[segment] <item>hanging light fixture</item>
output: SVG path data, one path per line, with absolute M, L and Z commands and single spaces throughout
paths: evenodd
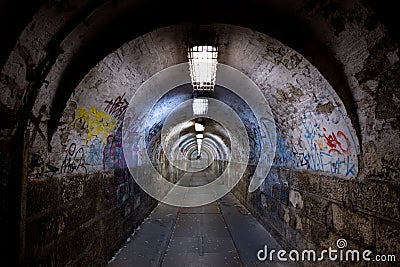
M 192 32 L 188 39 L 187 48 L 187 54 L 189 62 L 189 66 L 192 88 L 193 98 L 193 111 L 194 115 L 199 116 L 207 115 L 208 109 L 208 98 L 197 98 L 200 96 L 208 96 L 213 93 L 215 85 L 218 60 L 218 38 L 214 31 L 208 26 L 202 27 L 200 26 Z M 195 127 L 198 157 L 199 158 L 201 154 L 201 150 L 203 139 L 203 135 L 205 128 L 204 124 L 199 122 L 202 120 L 200 119 L 195 122 Z
M 201 153 L 201 148 L 203 140 L 201 139 L 196 139 L 197 141 L 197 146 L 198 154 L 200 157 Z
M 201 149 L 203 140 L 205 127 L 204 124 L 203 124 L 199 122 L 195 122 L 195 127 L 196 137 L 197 147 L 198 157 L 200 157 L 201 153 Z
M 214 46 L 207 45 L 203 46 L 197 46 L 189 47 L 188 52 L 191 80 L 194 91 L 212 91 L 214 90 L 216 74 L 217 67 L 218 49 Z
M 205 128 L 203 124 L 196 122 L 195 125 L 195 131 L 198 132 L 203 132 Z
M 191 80 L 193 91 L 198 93 L 211 92 L 214 90 L 218 60 L 218 40 L 215 33 L 206 27 L 207 28 L 200 28 L 189 37 L 188 41 L 187 48 Z
M 193 111 L 194 115 L 206 115 L 208 110 L 208 99 L 204 98 L 194 98 L 193 101 Z

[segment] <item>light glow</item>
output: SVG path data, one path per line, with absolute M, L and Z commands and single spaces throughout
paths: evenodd
M 199 123 L 195 123 L 195 130 L 196 132 L 200 132 L 204 131 L 205 128 L 204 125 L 203 125 Z
M 197 90 L 202 91 L 210 91 L 214 90 L 216 74 L 217 66 L 218 49 L 214 46 L 194 46 L 188 48 L 188 55 L 192 85 L 195 92 Z
M 195 140 L 197 141 L 197 145 L 198 155 L 202 154 L 201 153 L 202 141 L 204 140 L 200 139 Z
M 208 110 L 208 99 L 202 98 L 197 98 L 193 99 L 193 111 L 194 115 L 206 115 Z
M 203 134 L 196 134 L 196 138 L 199 139 L 203 139 Z

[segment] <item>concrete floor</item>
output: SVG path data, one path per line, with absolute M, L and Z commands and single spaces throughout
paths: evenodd
M 240 266 L 289 266 L 289 263 L 269 262 L 262 262 L 257 259 L 257 252 L 266 245 L 271 249 L 282 249 L 264 228 L 230 192 L 220 199 L 204 206 L 189 208 L 180 208 L 160 203 L 128 240 L 108 264 L 109 267 L 136 266 Z M 190 173 L 183 176 L 179 183 L 197 186 L 214 178 L 208 173 Z

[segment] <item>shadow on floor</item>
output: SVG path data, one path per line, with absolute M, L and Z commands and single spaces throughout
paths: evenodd
M 204 206 L 188 208 L 175 207 L 160 203 L 133 234 L 108 264 L 108 267 L 137 266 L 175 266 L 261 266 L 296 266 L 294 263 L 262 261 L 257 259 L 257 252 L 266 245 L 271 249 L 278 251 L 281 247 L 265 229 L 232 194 L 228 193 L 220 199 Z M 188 177 L 184 178 L 188 182 Z

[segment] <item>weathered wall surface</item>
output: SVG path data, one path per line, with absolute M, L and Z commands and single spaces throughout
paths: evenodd
M 279 167 L 273 167 L 266 181 L 260 189 L 254 193 L 244 196 L 245 186 L 239 185 L 234 192 L 259 219 L 272 234 L 288 249 L 314 249 L 319 252 L 330 247 L 336 248 L 336 241 L 341 238 L 345 238 L 348 243 L 348 248 L 362 251 L 366 249 L 373 251 L 374 255 L 379 254 L 394 255 L 398 258 L 399 244 L 398 234 L 399 210 L 398 200 L 399 196 L 399 186 L 379 181 L 371 181 L 367 183 L 362 183 L 352 180 L 336 178 L 320 173 L 315 173 Z M 333 262 L 328 262 L 325 266 L 332 266 Z
M 244 179 L 233 191 L 282 243 L 290 247 L 312 247 L 327 248 L 341 236 L 349 241 L 352 248 L 367 248 L 379 253 L 399 253 L 399 182 L 400 177 L 399 146 L 399 65 L 398 48 L 372 13 L 355 0 L 344 6 L 330 1 L 293 1 L 291 7 L 328 49 L 320 52 L 307 42 L 299 46 L 300 54 L 267 35 L 237 26 L 216 25 L 221 44 L 220 62 L 242 71 L 256 83 L 268 100 L 277 125 L 278 142 L 274 165 L 262 187 L 253 194 L 247 194 L 248 180 Z M 159 29 L 127 43 L 103 59 L 75 86 L 66 87 L 68 65 L 81 56 L 78 52 L 103 25 L 102 19 L 114 9 L 124 10 L 124 4 L 114 6 L 110 1 L 93 13 L 81 13 L 76 9 L 59 10 L 48 6 L 42 7 L 22 34 L 0 74 L 1 107 L 2 181 L 0 185 L 2 221 L 9 228 L 14 221 L 7 222 L 8 217 L 19 204 L 12 195 L 22 193 L 22 220 L 26 259 L 62 264 L 92 262 L 103 264 L 156 203 L 138 188 L 124 165 L 119 127 L 127 103 L 138 86 L 159 70 L 186 61 L 184 34 L 188 26 L 180 25 Z M 333 69 L 323 55 L 328 50 L 341 68 Z M 23 142 L 29 146 L 29 157 L 22 157 Z M 15 129 L 29 129 L 29 137 L 23 140 L 23 133 Z M 138 162 L 145 148 L 137 147 Z M 27 188 L 19 192 L 21 177 Z M 25 165 L 26 173 L 19 171 Z M 247 178 L 252 174 L 249 167 Z
M 104 265 L 118 249 L 156 203 L 135 184 L 127 170 L 114 170 L 109 172 L 92 172 L 85 175 L 66 175 L 58 177 L 35 179 L 30 179 L 28 183 L 26 239 L 26 260 L 28 265 L 44 264 L 65 265 L 73 264 L 80 265 L 94 264 Z
M 398 157 L 399 143 L 391 140 L 398 140 L 399 136 L 398 114 L 399 106 L 398 76 L 399 68 L 398 46 L 390 37 L 388 33 L 373 13 L 362 7 L 360 3 L 355 2 L 346 7 L 336 6 L 344 12 L 336 12 L 327 4 L 321 4 L 305 11 L 310 20 L 317 18 L 322 19 L 320 11 L 324 11 L 329 19 L 325 22 L 324 27 L 313 25 L 313 27 L 323 31 L 324 42 L 335 52 L 338 59 L 342 64 L 344 72 L 354 99 L 360 124 L 364 155 L 362 160 L 365 168 L 365 174 L 372 178 L 378 177 L 399 183 L 399 161 Z M 333 21 L 342 21 L 339 24 Z M 327 42 L 328 38 L 332 41 Z
M 277 94 L 271 98 L 271 108 L 277 116 L 278 134 L 276 157 L 272 169 L 260 190 L 252 194 L 247 193 L 248 180 L 238 185 L 234 192 L 279 240 L 289 248 L 313 248 L 321 250 L 335 245 L 336 239 L 345 238 L 348 242 L 348 247 L 361 250 L 369 249 L 378 254 L 393 254 L 398 258 L 400 245 L 399 234 L 400 225 L 399 216 L 399 142 L 398 113 L 399 109 L 398 94 L 398 79 L 396 74 L 399 70 L 398 47 L 390 38 L 379 23 L 369 25 L 374 16 L 358 5 L 348 7 L 347 12 L 351 12 L 352 16 L 340 15 L 338 11 L 329 11 L 331 7 L 317 4 L 313 12 L 307 14 L 318 21 L 324 20 L 320 14 L 325 12 L 330 19 L 339 19 L 344 25 L 337 30 L 337 24 L 329 23 L 321 25 L 311 24 L 317 30 L 322 30 L 326 43 L 335 51 L 337 59 L 343 64 L 344 72 L 356 105 L 360 131 L 360 141 L 354 131 L 347 131 L 356 122 L 347 120 L 345 124 L 338 125 L 344 114 L 337 107 L 338 101 L 320 101 L 320 97 L 327 93 L 325 85 L 314 79 L 310 82 L 318 84 L 319 90 L 312 98 L 318 102 L 311 109 L 296 100 L 303 98 L 308 84 L 300 76 L 310 72 L 308 67 L 296 70 L 297 81 L 299 85 L 286 84 L 286 90 L 278 87 Z M 270 83 L 274 68 L 261 65 L 257 72 L 246 71 L 238 61 L 235 65 L 255 80 L 266 95 L 275 90 Z M 281 68 L 294 69 L 301 65 L 302 58 L 294 57 L 286 49 L 267 49 L 265 56 L 278 63 Z M 274 108 L 277 103 L 291 103 L 289 112 L 278 113 L 282 108 Z M 256 43 L 253 37 L 251 42 L 235 50 L 244 51 Z M 304 116 L 293 116 L 299 109 Z M 260 55 L 253 55 L 255 61 L 260 61 Z M 281 78 L 290 81 L 291 75 Z M 244 53 L 243 59 L 252 55 Z M 333 126 L 329 131 L 325 124 Z M 356 147 L 359 141 L 361 150 Z M 352 20 L 353 15 L 359 19 Z
M 68 102 L 54 134 L 49 145 L 46 139 L 36 135 L 31 140 L 27 194 L 26 257 L 27 261 L 34 259 L 38 262 L 50 262 L 57 265 L 94 263 L 103 264 L 109 259 L 156 204 L 156 201 L 139 188 L 127 168 L 123 152 L 122 121 L 129 122 L 135 121 L 131 125 L 146 123 L 151 127 L 155 127 L 143 118 L 127 118 L 125 114 L 130 100 L 138 86 L 156 71 L 168 67 L 169 61 L 154 67 L 154 57 L 158 54 L 148 46 L 154 33 L 123 46 L 92 69 L 77 87 Z M 139 165 L 144 153 L 151 152 L 155 162 L 161 163 L 163 174 L 168 173 L 175 182 L 180 173 L 175 171 L 165 159 L 159 145 L 160 132 L 152 130 L 152 136 L 148 136 L 148 147 L 132 146 Z M 51 92 L 44 89 L 39 97 L 49 96 Z M 132 135 L 139 135 L 133 127 L 128 132 Z M 150 50 L 144 53 L 143 46 Z
M 91 28 L 79 27 L 62 43 L 63 53 L 43 74 L 46 80 L 35 89 L 35 95 L 26 95 L 33 108 L 29 128 L 29 155 L 26 160 L 27 167 L 26 190 L 23 199 L 26 209 L 22 215 L 24 222 L 23 242 L 25 246 L 25 263 L 30 264 L 78 265 L 95 264 L 103 265 L 111 257 L 154 206 L 156 202 L 138 187 L 126 166 L 122 148 L 121 125 L 128 102 L 139 85 L 157 71 L 175 63 L 181 57 L 166 54 L 164 60 L 152 46 L 157 42 L 157 33 L 152 34 L 124 46 L 93 69 L 74 90 L 74 94 L 68 101 L 54 133 L 49 136 L 48 123 L 50 119 L 53 99 L 55 98 L 60 77 L 74 54 L 82 38 Z M 29 71 L 24 68 L 40 68 L 35 65 L 48 64 L 44 48 L 52 35 L 57 33 L 58 27 L 63 27 L 64 17 L 51 8 L 43 8 L 21 37 L 20 45 L 26 53 L 21 55 L 21 50 L 14 50 L 2 72 L 4 78 L 2 86 L 3 105 L 11 110 L 18 110 L 24 108 L 23 88 L 29 87 Z M 146 148 L 137 148 L 138 161 Z M 39 30 L 48 34 L 44 37 L 31 33 Z M 26 62 L 27 53 L 32 53 L 32 62 Z M 166 162 L 163 166 L 166 173 L 171 169 Z M 38 44 L 36 48 L 25 48 L 31 44 Z M 5 151 L 4 158 L 13 159 Z M 4 202 L 4 207 L 16 208 Z M 124 118 L 139 121 L 142 118 Z M 13 136 L 10 129 L 5 135 Z M 10 86 L 10 82 L 17 83 L 14 87 Z

